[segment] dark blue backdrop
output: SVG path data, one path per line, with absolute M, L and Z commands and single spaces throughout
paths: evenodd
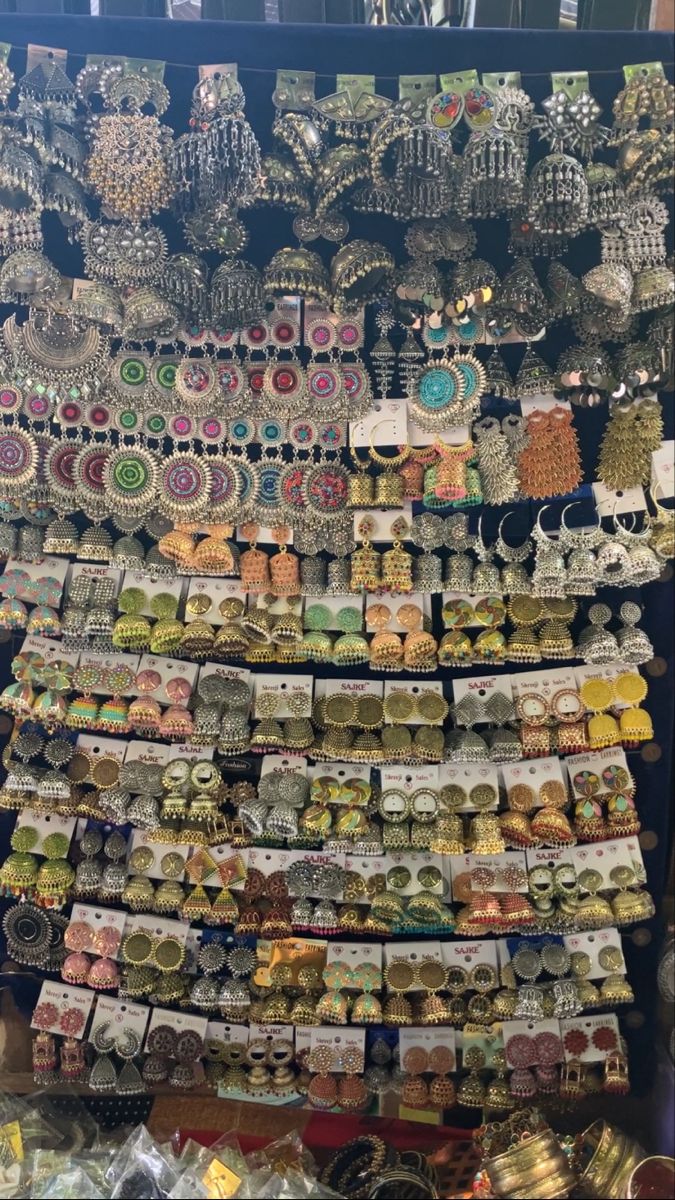
M 521 70 L 525 88 L 537 102 L 550 92 L 550 71 L 589 70 L 592 90 L 611 122 L 611 101 L 623 84 L 622 65 L 655 60 L 665 61 L 672 79 L 673 41 L 666 33 L 646 33 L 391 29 L 339 26 L 275 25 L 205 22 L 189 24 L 152 20 L 4 16 L 0 18 L 0 39 L 15 46 L 9 63 L 18 76 L 25 68 L 23 48 L 29 41 L 69 50 L 68 71 L 72 78 L 88 53 L 122 54 L 167 60 L 166 81 L 173 99 L 167 118 L 178 133 L 185 130 L 198 63 L 237 62 L 247 101 L 247 113 L 265 148 L 270 149 L 274 74 L 277 67 L 315 70 L 319 96 L 333 92 L 337 72 L 375 74 L 378 92 L 395 97 L 398 74 L 441 73 L 474 67 L 482 71 Z M 655 742 L 630 758 L 637 781 L 643 845 L 650 886 L 658 905 L 665 885 L 671 844 L 673 705 L 672 569 L 666 569 L 668 580 L 643 590 L 644 625 L 653 640 L 657 659 L 649 671 L 649 707 L 655 724 Z M 659 938 L 659 918 L 626 936 L 626 955 L 637 1002 L 623 1023 L 630 1042 L 634 1089 L 646 1092 L 654 1071 L 655 976 Z M 289 216 L 274 211 L 245 214 L 252 236 L 248 255 L 262 265 L 277 247 L 292 240 Z M 606 413 L 604 409 L 581 412 L 576 422 L 581 437 L 586 481 L 591 481 Z M 355 217 L 352 232 L 389 242 L 402 258 L 401 227 L 385 219 Z M 479 252 L 502 270 L 508 264 L 504 224 L 482 228 Z M 55 238 L 48 237 L 48 252 L 65 273 L 82 274 L 80 252 L 68 246 L 60 230 Z M 580 238 L 565 261 L 578 274 L 597 260 L 597 238 L 592 242 Z M 559 332 L 542 346 L 544 356 L 553 363 L 563 343 Z M 667 437 L 673 437 L 671 396 L 666 397 Z M 507 347 L 506 356 L 515 370 L 522 351 Z M 2 675 L 8 676 L 10 651 L 5 644 Z M 526 506 L 521 506 L 522 525 L 532 518 Z M 519 535 L 515 522 L 511 528 L 514 542 Z

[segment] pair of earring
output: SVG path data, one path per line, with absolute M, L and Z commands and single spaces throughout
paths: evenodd
M 382 973 L 380 968 L 373 963 L 362 962 L 350 968 L 347 963 L 336 960 L 326 966 L 322 973 L 322 979 L 328 990 L 318 1001 L 316 1012 L 319 1017 L 331 1024 L 346 1024 L 350 1010 L 354 1024 L 372 1024 L 380 1020 L 382 1015 L 380 1001 L 371 994 L 382 986 Z M 343 996 L 341 989 L 354 989 L 361 993 L 354 998 Z
M 122 961 L 130 967 L 151 966 L 163 973 L 178 971 L 183 966 L 186 954 L 185 947 L 178 938 L 172 935 L 159 938 L 151 935 L 143 930 L 139 930 L 124 936 L 120 949 Z
M 307 1094 L 310 1103 L 314 1108 L 329 1109 L 337 1106 L 348 1111 L 357 1111 L 365 1107 L 368 1102 L 368 1093 L 361 1073 L 363 1069 L 363 1052 L 356 1047 L 352 1046 L 340 1051 L 328 1045 L 320 1045 L 311 1049 L 308 1060 L 308 1069 L 314 1073 L 309 1084 Z M 336 1080 L 333 1073 L 341 1073 L 341 1078 Z
M 194 1086 L 197 1080 L 197 1072 L 198 1064 L 204 1052 L 204 1042 L 200 1035 L 190 1029 L 180 1031 L 172 1026 L 159 1023 L 149 1032 L 145 1048 L 147 1053 L 142 1072 L 142 1080 L 149 1085 L 168 1081 L 171 1086 L 181 1090 L 188 1090 Z
M 40 1001 L 33 1012 L 32 1025 L 37 1029 L 48 1032 L 60 1032 L 71 1038 L 77 1038 L 84 1028 L 87 1016 L 86 1010 L 73 1006 L 67 1006 L 61 1010 L 56 1004 L 50 1001 Z
M 414 721 L 415 717 L 420 717 L 425 724 L 442 725 L 449 710 L 449 706 L 442 693 L 428 689 L 413 689 L 404 691 L 391 691 L 385 698 L 383 708 L 385 722 L 395 724 L 407 724 Z
M 88 1083 L 92 1090 L 98 1092 L 116 1091 L 127 1095 L 138 1094 L 146 1090 L 142 1076 L 132 1061 L 141 1050 L 141 1038 L 133 1029 L 127 1028 L 119 1037 L 109 1036 L 110 1023 L 105 1021 L 94 1028 L 91 1038 L 92 1045 L 97 1053 L 97 1058 L 89 1074 Z M 123 1061 L 122 1069 L 118 1074 L 111 1056 L 113 1052 Z
M 537 846 L 562 847 L 576 845 L 577 838 L 565 814 L 556 808 L 541 807 L 531 818 L 525 812 L 518 810 L 510 810 L 499 815 L 499 825 L 506 844 L 513 849 L 533 848 Z
M 6 597 L 22 599 L 40 605 L 48 605 L 53 608 L 57 607 L 60 601 L 63 585 L 57 578 L 48 576 L 41 576 L 35 579 L 26 571 L 22 568 L 15 567 L 5 570 L 0 580 L 0 590 Z
M 0 602 L 0 628 L 11 630 L 25 629 L 28 634 L 41 636 L 58 637 L 61 632 L 61 622 L 56 610 L 48 605 L 37 605 L 29 612 L 25 605 L 19 599 L 7 597 Z
M 410 1107 L 443 1109 L 453 1107 L 456 1099 L 455 1088 L 448 1074 L 455 1066 L 455 1056 L 450 1047 L 440 1044 L 427 1051 L 423 1047 L 413 1046 L 404 1053 L 402 1060 L 402 1066 L 407 1075 L 403 1082 L 401 1093 L 402 1102 Z M 427 1072 L 433 1072 L 435 1077 L 427 1083 L 421 1076 Z
M 102 957 L 92 960 L 84 951 L 71 951 L 66 957 L 61 967 L 61 977 L 65 982 L 75 985 L 85 985 L 97 990 L 108 990 L 116 988 L 119 983 L 119 972 L 116 964 L 111 958 Z
M 602 782 L 595 772 L 585 771 L 576 773 L 573 779 L 574 791 L 582 797 L 575 803 L 575 828 L 580 836 L 589 841 L 600 841 L 612 836 L 629 836 L 639 834 L 641 826 L 634 804 L 634 782 L 629 772 L 621 766 L 612 765 L 602 771 Z M 604 803 L 607 810 L 605 816 Z
M 647 694 L 647 682 L 636 672 L 622 672 L 611 680 L 599 678 L 585 680 L 578 691 L 587 710 L 592 714 L 588 720 L 588 741 L 591 749 L 600 749 L 614 745 L 622 745 L 627 749 L 635 749 L 640 743 L 653 739 L 653 728 L 650 714 L 640 706 Z M 616 706 L 621 708 L 618 720 L 608 710 Z

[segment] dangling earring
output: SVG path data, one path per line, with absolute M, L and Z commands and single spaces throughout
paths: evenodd
M 169 105 L 169 94 L 163 83 L 137 73 L 123 74 L 121 66 L 108 64 L 101 67 L 99 86 L 107 111 L 101 115 L 95 125 L 86 169 L 89 183 L 101 200 L 117 217 L 133 222 L 143 221 L 167 205 L 174 190 L 167 165 L 168 129 L 157 120 Z M 154 106 L 155 116 L 143 114 L 142 109 L 149 102 Z
M 363 542 L 362 546 L 351 553 L 350 560 L 350 590 L 357 592 L 365 591 L 369 592 L 376 591 L 382 584 L 381 569 L 382 554 L 374 549 L 368 539 L 374 528 L 373 517 L 366 516 L 361 520 L 357 531 Z
M 478 522 L 478 532 L 476 542 L 476 550 L 479 561 L 473 572 L 471 591 L 476 594 L 492 594 L 499 593 L 501 589 L 499 568 L 492 561 L 495 547 L 487 547 L 482 535 L 482 513 Z
M 463 1066 L 469 1069 L 469 1075 L 461 1082 L 457 1092 L 457 1101 L 460 1105 L 473 1108 L 482 1108 L 485 1100 L 485 1086 L 479 1075 L 480 1070 L 484 1068 L 486 1059 L 483 1051 L 476 1045 L 468 1047 L 463 1056 Z
M 396 353 L 388 335 L 394 327 L 396 322 L 390 309 L 383 306 L 375 316 L 375 324 L 380 336 L 371 350 L 370 354 L 378 392 L 381 398 L 387 398 L 393 381 L 395 371 Z

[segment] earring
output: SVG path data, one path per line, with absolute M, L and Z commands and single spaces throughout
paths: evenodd
M 137 1067 L 132 1061 L 140 1051 L 141 1045 L 141 1039 L 137 1033 L 131 1029 L 127 1029 L 115 1042 L 115 1051 L 123 1061 L 123 1066 L 117 1079 L 116 1089 L 123 1094 L 130 1095 L 140 1094 L 146 1090 L 144 1081 Z
M 337 1101 L 337 1084 L 331 1073 L 335 1068 L 335 1054 L 331 1047 L 323 1045 L 312 1048 L 310 1053 L 308 1063 L 309 1070 L 314 1073 L 308 1087 L 307 1096 L 311 1105 L 316 1108 L 328 1109 L 333 1107 Z
M 356 1047 L 348 1047 L 341 1053 L 340 1068 L 346 1076 L 338 1082 L 337 1101 L 340 1107 L 348 1111 L 358 1111 L 364 1109 L 368 1102 L 368 1092 L 362 1075 L 364 1064 L 362 1052 Z
M 541 521 L 542 515 L 551 505 L 544 505 L 539 511 L 532 533 L 535 544 L 535 562 L 532 578 L 533 591 L 537 596 L 560 598 L 565 597 L 567 585 L 567 575 L 564 557 L 557 544 L 552 541 L 542 528 Z
M 476 1045 L 467 1047 L 463 1055 L 463 1066 L 469 1070 L 469 1075 L 460 1084 L 457 1094 L 457 1103 L 463 1106 L 474 1108 L 482 1108 L 485 1100 L 485 1086 L 478 1073 L 485 1067 L 485 1053 Z

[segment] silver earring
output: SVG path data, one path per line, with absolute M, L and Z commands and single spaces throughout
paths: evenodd
M 632 601 L 624 601 L 618 613 L 623 624 L 616 636 L 619 649 L 619 658 L 625 662 L 638 665 L 648 662 L 654 655 L 654 647 L 645 631 L 636 627 L 641 615 L 641 610 L 638 604 Z
M 570 529 L 565 520 L 566 512 L 580 502 L 575 501 L 564 508 L 561 518 L 560 541 L 564 548 L 570 550 L 567 562 L 567 586 L 570 593 L 576 595 L 594 595 L 596 590 L 598 575 L 597 560 L 594 548 L 604 540 L 605 536 L 598 516 L 596 526 L 592 531 Z
M 631 525 L 629 529 L 618 520 L 615 513 L 614 518 L 615 535 L 618 541 L 628 549 L 627 581 L 639 586 L 657 579 L 662 571 L 656 555 L 649 544 L 651 532 L 648 522 L 640 532 L 635 532 L 635 514 L 631 514 Z
M 471 590 L 474 594 L 501 592 L 500 572 L 496 564 L 492 561 L 494 550 L 486 545 L 482 535 L 482 513 L 479 518 L 476 550 L 479 560 L 473 572 Z
M 579 656 L 588 664 L 603 664 L 615 662 L 620 659 L 619 645 L 616 637 L 606 627 L 612 616 L 611 608 L 603 603 L 596 603 L 589 608 L 588 615 L 590 624 L 582 629 L 579 634 L 577 649 Z
M 561 551 L 542 528 L 541 521 L 542 514 L 552 506 L 544 505 L 539 511 L 533 531 L 533 536 L 535 543 L 535 564 L 532 578 L 534 594 L 544 597 L 564 598 L 566 594 L 566 569 L 564 557 Z

